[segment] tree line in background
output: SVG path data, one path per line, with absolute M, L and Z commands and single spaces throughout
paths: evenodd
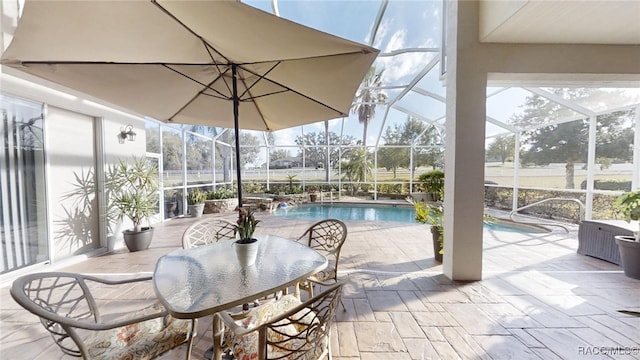
M 587 163 L 589 136 L 589 121 L 588 117 L 561 123 L 562 118 L 576 117 L 575 113 L 565 107 L 542 96 L 535 94 L 526 98 L 522 113 L 511 117 L 509 123 L 524 131 L 521 132 L 519 155 L 521 166 L 542 166 L 554 163 L 565 163 L 566 189 L 574 189 L 575 163 Z M 596 117 L 596 162 L 603 170 L 613 163 L 633 162 L 634 117 L 636 112 L 632 109 L 600 115 Z M 577 103 L 588 98 L 590 102 L 601 101 L 606 103 L 607 99 L 627 97 L 622 91 L 605 91 L 598 89 L 552 89 L 551 93 Z M 488 146 L 486 152 L 487 161 L 512 161 L 515 153 L 515 135 L 498 135 Z M 544 123 L 553 123 L 545 126 Z
M 381 145 L 373 152 L 366 146 L 367 124 L 374 117 L 376 106 L 386 102 L 386 95 L 379 87 L 384 70 L 378 72 L 372 67 L 357 93 L 352 110 L 363 125 L 363 140 L 348 135 L 342 136 L 328 130 L 329 123 L 325 122 L 325 131 L 306 133 L 295 138 L 296 148 L 275 147 L 274 135 L 266 132 L 266 140 L 269 145 L 269 162 L 291 158 L 304 158 L 305 167 L 326 168 L 326 180 L 329 180 L 329 169 L 341 169 L 341 176 L 346 181 L 356 183 L 370 181 L 373 177 L 375 158 L 378 166 L 392 172 L 395 180 L 399 169 L 408 169 L 414 172 L 419 167 L 444 168 L 444 137 L 437 127 L 410 116 L 402 123 L 387 127 L 381 137 Z M 565 163 L 565 171 L 566 189 L 574 189 L 575 163 L 586 163 L 589 137 L 589 118 L 578 118 L 577 113 L 542 95 L 533 94 L 525 99 L 521 112 L 509 118 L 508 124 L 520 130 L 520 162 L 522 166 L 543 166 L 552 163 Z M 613 164 L 633 161 L 634 111 L 630 109 L 599 115 L 596 119 L 596 161 L 603 169 Z M 215 166 L 224 173 L 225 182 L 231 181 L 231 170 L 234 166 L 234 141 L 233 130 L 192 126 L 189 131 L 216 137 Z M 187 136 L 186 163 L 189 170 L 211 169 L 213 165 L 211 140 L 191 134 Z M 555 89 L 547 89 L 551 95 L 575 103 L 584 101 L 608 103 L 611 99 L 627 97 L 624 92 L 598 89 Z M 162 131 L 163 149 L 162 154 L 164 170 L 182 170 L 183 149 L 181 132 L 175 131 Z M 495 136 L 487 145 L 486 154 L 487 161 L 513 161 L 515 153 L 515 134 Z M 242 167 L 255 162 L 264 146 L 258 137 L 248 132 L 240 132 L 240 163 Z M 148 137 L 148 152 L 160 152 L 157 139 L 157 132 L 149 132 Z M 567 117 L 573 120 L 563 122 Z

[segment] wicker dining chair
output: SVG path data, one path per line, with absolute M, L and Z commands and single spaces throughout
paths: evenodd
M 223 312 L 220 317 L 231 331 L 225 342 L 229 343 L 235 359 L 255 359 L 259 360 L 282 359 L 315 360 L 332 358 L 331 351 L 330 337 L 331 327 L 335 317 L 335 311 L 341 296 L 341 291 L 344 281 L 331 284 L 321 284 L 325 290 L 321 293 L 303 302 L 293 295 L 286 295 L 282 298 L 253 309 L 242 320 L 236 320 Z
M 236 235 L 235 230 L 235 225 L 230 221 L 218 218 L 206 218 L 197 221 L 190 225 L 184 232 L 182 238 L 182 247 L 185 249 L 193 247 L 205 245 L 227 239 L 235 239 Z
M 51 335 L 54 341 L 65 354 L 86 359 L 122 359 L 126 358 L 151 359 L 186 342 L 187 346 L 186 359 L 190 358 L 191 345 L 197 326 L 194 320 L 182 320 L 171 317 L 159 301 L 145 301 L 148 306 L 132 311 L 130 305 L 122 304 L 114 307 L 114 301 L 98 300 L 103 294 L 116 292 L 140 282 L 150 281 L 151 277 L 117 280 L 111 280 L 74 273 L 54 272 L 28 274 L 18 278 L 12 284 L 10 294 L 16 302 L 28 311 L 39 317 L 42 324 Z
M 325 219 L 312 224 L 297 240 L 304 243 L 326 257 L 328 261 L 328 265 L 326 269 L 311 276 L 310 279 L 321 282 L 325 282 L 329 281 L 334 282 L 338 281 L 337 275 L 341 249 L 347 237 L 347 227 L 345 223 L 337 219 Z M 305 281 L 299 285 L 301 289 L 306 290 L 311 298 L 313 295 L 313 284 Z M 344 305 L 341 300 L 342 308 L 346 311 Z

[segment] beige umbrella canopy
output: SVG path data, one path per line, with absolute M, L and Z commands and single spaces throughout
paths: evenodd
M 198 125 L 236 128 L 236 154 L 239 153 L 238 129 L 274 130 L 346 116 L 358 86 L 378 54 L 376 49 L 315 30 L 273 15 L 236 1 L 205 0 L 195 1 L 148 0 L 144 1 L 27 1 L 13 39 L 1 58 L 2 64 L 88 94 L 113 104 L 162 121 Z M 242 206 L 239 159 L 237 155 L 239 201 Z

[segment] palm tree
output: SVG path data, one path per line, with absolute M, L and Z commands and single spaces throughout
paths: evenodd
M 363 148 L 355 148 L 350 159 L 342 165 L 342 172 L 345 180 L 351 183 L 352 195 L 357 193 L 360 183 L 366 181 L 367 178 L 372 176 L 374 166 L 367 154 L 366 150 Z
M 377 74 L 375 67 L 372 66 L 363 80 L 357 93 L 354 100 L 351 111 L 358 114 L 359 123 L 363 124 L 363 146 L 366 146 L 367 131 L 368 127 L 368 122 L 374 117 L 376 105 L 386 102 L 387 94 L 382 91 L 381 87 L 382 83 L 381 78 L 385 69 L 380 70 Z

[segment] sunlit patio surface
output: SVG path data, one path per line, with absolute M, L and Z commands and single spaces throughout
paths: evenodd
M 549 233 L 528 234 L 484 230 L 484 280 L 475 282 L 453 282 L 442 274 L 442 266 L 434 261 L 429 229 L 426 225 L 389 222 L 349 221 L 349 233 L 341 255 L 341 276 L 351 280 L 344 290 L 346 312 L 339 308 L 332 338 L 333 358 L 337 360 L 410 359 L 640 359 L 640 318 L 622 314 L 618 310 L 640 310 L 640 281 L 626 277 L 619 266 L 600 260 L 577 254 L 577 226 L 571 227 L 569 234 L 558 228 Z M 65 359 L 35 316 L 21 309 L 11 298 L 5 285 L 1 294 L 0 359 Z M 183 218 L 157 225 L 154 240 L 149 250 L 133 253 L 123 250 L 60 267 L 55 270 L 98 274 L 151 273 L 159 257 L 181 246 L 181 233 L 194 219 Z M 285 219 L 264 212 L 259 214 L 263 221 L 256 232 L 297 238 L 313 221 Z M 205 317 L 199 321 L 199 333 L 193 349 L 193 359 L 201 359 L 211 343 L 211 320 Z M 154 292 L 143 288 L 138 294 L 111 294 L 115 300 L 151 297 Z M 183 359 L 187 348 L 183 345 L 164 355 L 160 359 Z M 233 219 L 235 214 L 227 214 L 224 218 Z

